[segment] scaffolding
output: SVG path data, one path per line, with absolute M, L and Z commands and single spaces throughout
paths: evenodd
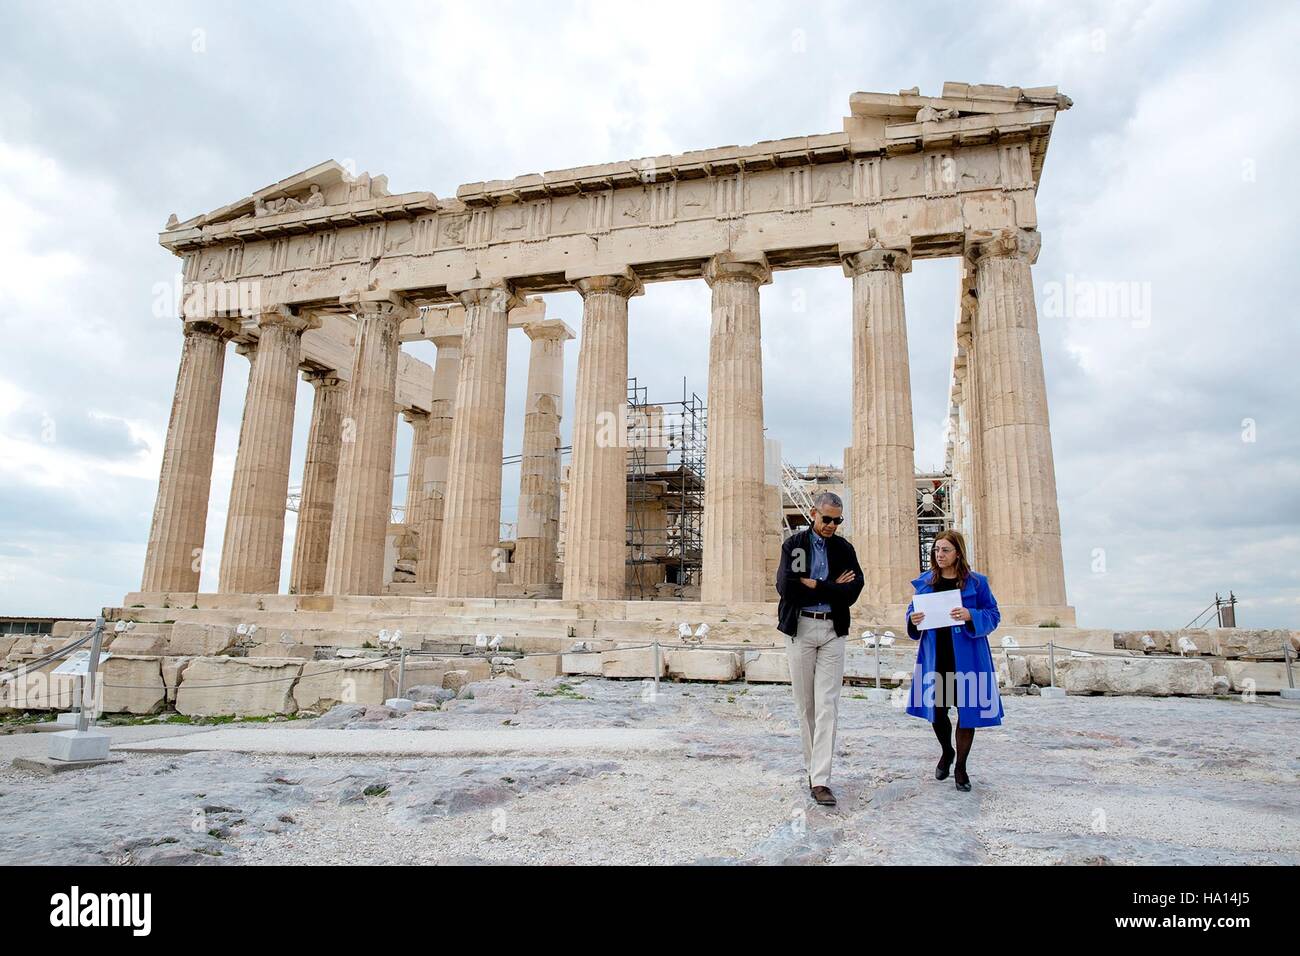
M 931 567 L 930 555 L 935 541 L 940 533 L 953 527 L 951 501 L 953 490 L 951 474 L 943 473 L 922 473 L 915 476 L 919 555 L 918 567 L 924 571 Z
M 627 381 L 627 557 L 629 593 L 640 599 L 659 597 L 661 585 L 667 585 L 669 595 L 679 600 L 687 598 L 685 589 L 699 587 L 702 558 L 702 523 L 706 465 L 706 408 L 700 397 L 689 390 L 683 376 L 681 400 L 650 403 L 646 389 L 633 375 Z

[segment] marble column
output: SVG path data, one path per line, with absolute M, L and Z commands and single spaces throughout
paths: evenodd
M 156 503 L 148 541 L 141 588 L 145 592 L 196 592 L 199 587 L 226 343 L 237 332 L 237 325 L 226 320 L 194 320 L 185 322 L 183 346 L 164 449 Z
M 400 351 L 399 327 L 408 310 L 401 297 L 380 291 L 366 291 L 340 300 L 357 316 L 356 345 L 346 413 L 343 423 L 334 516 L 325 584 L 326 593 L 338 595 L 376 595 L 383 592 L 386 535 L 390 517 L 393 476 L 396 384 Z
M 550 585 L 556 582 L 558 536 L 561 422 L 564 369 L 564 343 L 574 335 L 564 322 L 557 320 L 525 323 L 524 330 L 531 340 L 520 476 L 516 549 L 514 556 L 514 583 L 524 585 Z
M 349 389 L 335 371 L 312 371 L 303 376 L 314 386 L 314 401 L 302 481 L 290 583 L 290 594 L 317 594 L 323 591 L 328 557 L 341 446 L 342 421 Z
M 412 426 L 412 440 L 408 470 L 407 492 L 404 513 L 404 523 L 407 529 L 418 532 L 422 524 L 423 512 L 425 505 L 423 473 L 428 455 L 430 420 L 430 413 L 417 409 L 404 409 L 401 413 L 403 418 Z
M 980 434 L 979 453 L 983 507 L 979 509 L 982 561 L 1000 605 L 1063 607 L 1066 602 L 1057 495 L 1044 374 L 1030 266 L 1038 258 L 1040 235 L 1034 230 L 1008 230 L 970 244 L 976 272 L 977 305 L 973 332 Z
M 455 406 L 455 400 L 461 357 L 462 335 L 446 335 L 432 338 L 437 350 L 433 374 L 433 391 L 428 425 L 427 456 L 422 471 L 420 542 L 420 554 L 417 566 L 417 583 L 427 588 L 433 588 L 437 584 L 448 466 L 448 457 Z
M 283 551 L 285 514 L 302 333 L 315 323 L 282 307 L 258 315 L 259 336 L 250 372 L 228 509 L 220 570 L 219 590 L 223 593 L 278 594 Z
M 506 568 L 506 562 L 500 551 L 500 521 L 508 311 L 519 304 L 507 284 L 485 282 L 450 290 L 465 308 L 465 327 L 448 458 L 449 464 L 439 557 L 437 595 L 447 597 L 492 597 L 495 593 L 497 572 Z
M 844 273 L 852 279 L 853 454 L 850 481 L 854 543 L 864 574 L 864 587 L 858 603 L 877 607 L 908 602 L 920 566 L 916 508 L 914 443 L 907 336 L 902 276 L 911 269 L 911 254 L 906 248 L 892 248 L 872 240 L 865 249 L 843 255 Z
M 574 278 L 572 282 L 583 297 L 583 320 L 577 372 L 571 459 L 567 499 L 563 596 L 566 600 L 624 600 L 626 592 L 627 532 L 626 445 L 628 298 L 641 292 L 641 284 L 631 269 L 619 274 Z
M 769 599 L 773 586 L 766 576 L 766 526 L 764 520 L 765 487 L 760 299 L 760 286 L 772 280 L 764 256 L 739 258 L 729 253 L 711 258 L 703 274 L 713 293 L 707 401 L 708 417 L 701 587 L 702 603 L 760 602 Z

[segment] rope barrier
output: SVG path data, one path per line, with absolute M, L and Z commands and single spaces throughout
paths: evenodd
M 410 657 L 461 657 L 467 660 L 488 660 L 491 664 L 496 657 L 507 658 L 511 662 L 529 659 L 562 657 L 568 654 L 591 654 L 602 655 L 655 648 L 661 650 L 697 650 L 768 651 L 783 649 L 781 644 L 766 645 L 653 641 L 649 643 L 628 645 L 611 648 L 509 653 L 463 654 L 455 655 L 434 650 L 405 650 L 404 655 Z M 0 679 L 14 680 L 61 657 L 66 656 L 89 641 L 93 635 L 87 634 L 76 641 L 20 666 L 0 673 Z M 1086 650 L 1050 643 L 995 647 L 990 649 L 1010 654 L 1023 650 L 1056 649 L 1091 656 L 1133 658 L 1134 652 Z M 185 682 L 196 689 L 229 689 L 305 679 L 299 674 L 253 680 L 230 682 Z M 306 675 L 308 679 L 398 660 L 397 656 L 391 653 L 380 657 L 351 659 L 337 667 Z M 118 690 L 155 690 L 157 686 L 101 683 L 102 688 Z M 1182 659 L 1183 655 L 1163 654 L 1141 654 L 1144 658 L 1167 659 Z M 229 658 L 235 660 L 268 660 L 264 658 Z M 862 640 L 865 646 L 874 647 L 861 638 L 848 638 L 852 640 Z

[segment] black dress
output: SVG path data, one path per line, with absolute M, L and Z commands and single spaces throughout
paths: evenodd
M 952 639 L 952 629 L 948 627 L 934 629 L 935 641 L 935 708 L 944 708 L 957 706 L 955 690 L 955 660 Z M 948 579 L 940 577 L 934 591 L 959 590 L 959 582 L 957 578 Z

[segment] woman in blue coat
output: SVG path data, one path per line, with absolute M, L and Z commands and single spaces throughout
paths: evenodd
M 931 570 L 913 581 L 916 595 L 943 590 L 961 590 L 961 606 L 950 611 L 955 624 L 921 631 L 916 628 L 926 617 L 909 603 L 907 625 L 908 636 L 920 642 L 906 713 L 929 720 L 943 749 L 935 771 L 936 779 L 946 779 L 955 757 L 955 783 L 958 790 L 971 791 L 966 766 L 976 727 L 1000 725 L 1003 713 L 988 637 L 1000 623 L 1000 613 L 986 577 L 969 569 L 964 540 L 960 532 L 949 530 L 938 534 L 931 552 Z M 952 728 L 947 708 L 956 706 L 958 718 L 955 751 L 951 740 Z

